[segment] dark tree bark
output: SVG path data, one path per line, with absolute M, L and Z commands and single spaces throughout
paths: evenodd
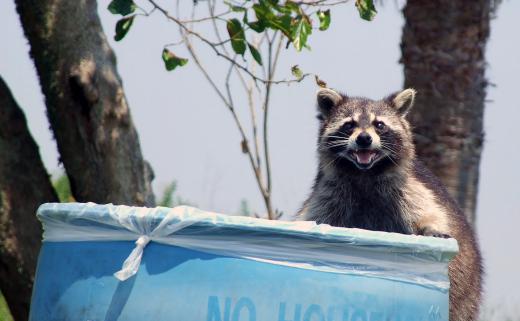
M 27 320 L 31 295 L 33 278 L 40 246 L 41 234 L 41 227 L 35 216 L 36 211 L 39 205 L 46 202 L 54 202 L 58 200 L 47 173 L 41 160 L 38 147 L 29 132 L 24 114 L 17 104 L 7 86 L 0 76 L 0 289 L 4 295 L 15 320 Z
M 405 21 L 401 45 L 406 87 L 412 87 L 418 90 L 416 104 L 410 116 L 410 120 L 415 129 L 418 155 L 437 176 L 442 180 L 464 211 L 470 222 L 474 223 L 481 151 L 483 140 L 483 117 L 486 83 L 485 74 L 485 47 L 489 33 L 491 0 L 408 0 L 404 12 Z
M 48 115 L 57 143 L 60 155 L 70 181 L 72 193 L 77 201 L 90 201 L 100 203 L 110 203 L 133 205 L 154 205 L 154 199 L 151 187 L 152 173 L 150 166 L 143 160 L 138 137 L 123 90 L 121 80 L 116 69 L 116 60 L 103 32 L 97 13 L 97 5 L 95 0 L 68 1 L 54 0 L 16 0 L 16 4 L 23 28 L 31 48 L 30 53 L 35 63 L 46 102 Z

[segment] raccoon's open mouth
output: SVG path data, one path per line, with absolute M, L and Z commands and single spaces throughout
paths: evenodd
M 356 149 L 358 150 L 353 150 L 349 151 L 349 154 L 351 158 L 359 169 L 367 169 L 371 168 L 373 164 L 377 161 L 380 155 L 380 154 L 377 150 L 369 149 Z

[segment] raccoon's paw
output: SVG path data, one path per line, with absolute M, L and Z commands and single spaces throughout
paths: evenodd
M 446 234 L 433 229 L 429 227 L 426 227 L 418 231 L 418 234 L 424 236 L 428 236 L 442 238 L 453 238 L 448 234 Z

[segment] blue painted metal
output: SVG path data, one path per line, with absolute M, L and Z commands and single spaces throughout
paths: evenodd
M 135 246 L 133 241 L 75 241 L 71 242 L 44 242 L 40 254 L 32 301 L 30 321 L 97 320 L 158 321 L 340 321 L 448 321 L 448 292 L 444 289 L 427 286 L 418 282 L 365 275 L 351 272 L 368 267 L 343 261 L 343 273 L 327 272 L 262 262 L 244 258 L 212 254 L 185 248 L 151 242 L 145 249 L 139 273 L 122 283 L 112 276 Z M 241 238 L 254 237 L 263 232 L 273 234 L 272 250 L 276 252 L 279 242 L 299 242 L 298 234 L 275 235 L 259 222 L 256 234 L 239 228 L 216 230 L 206 224 L 190 226 L 203 235 L 206 228 L 209 233 L 227 233 L 236 234 L 237 240 Z M 430 259 L 454 255 L 453 249 L 440 251 Z M 327 237 L 316 237 L 316 246 L 328 244 Z M 385 269 L 385 261 L 379 262 L 375 259 L 373 268 L 379 264 Z M 446 268 L 446 279 L 448 260 L 442 258 L 441 262 Z M 415 248 L 410 245 L 409 251 L 412 256 Z M 396 254 L 395 259 L 400 260 L 400 256 Z M 392 245 L 385 244 L 390 250 Z

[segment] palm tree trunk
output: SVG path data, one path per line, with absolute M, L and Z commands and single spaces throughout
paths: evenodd
M 487 82 L 485 78 L 485 46 L 489 35 L 491 0 L 408 0 L 403 12 L 405 19 L 401 47 L 405 78 L 405 88 L 412 87 L 418 91 L 416 104 L 410 116 L 416 137 L 418 155 L 437 176 L 442 180 L 464 211 L 470 222 L 474 224 L 480 161 L 483 139 L 483 116 Z
M 72 192 L 76 200 L 133 205 L 154 205 L 154 198 L 151 187 L 152 174 L 151 167 L 143 159 L 138 136 L 131 117 L 129 108 L 116 67 L 116 60 L 103 32 L 97 12 L 96 0 L 69 1 L 53 0 L 16 0 L 16 4 L 23 28 L 31 48 L 30 53 L 35 63 L 43 93 L 45 97 L 49 120 L 56 139 L 60 155 L 70 181 Z

